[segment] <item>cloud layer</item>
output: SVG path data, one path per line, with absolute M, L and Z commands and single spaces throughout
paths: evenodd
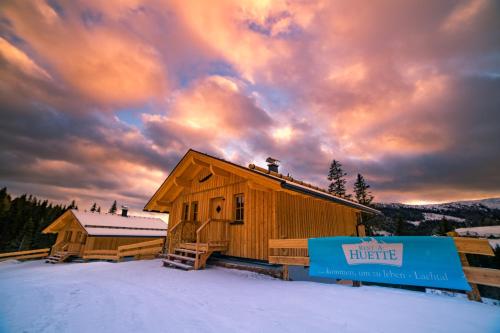
M 0 186 L 8 186 L 16 193 L 28 192 L 60 201 L 73 199 L 106 203 L 116 199 L 135 207 L 141 207 L 188 148 L 198 149 L 242 164 L 255 163 L 262 165 L 267 155 L 282 159 L 282 171 L 325 187 L 328 164 L 334 158 L 341 161 L 352 179 L 358 171 L 364 174 L 379 201 L 425 202 L 500 196 L 500 43 L 500 6 L 494 0 L 446 1 L 424 4 L 418 1 L 314 1 L 227 1 L 205 2 L 131 0 L 118 2 L 41 0 L 27 2 L 7 1 L 0 4 Z

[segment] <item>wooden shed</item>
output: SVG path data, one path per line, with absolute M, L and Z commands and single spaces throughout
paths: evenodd
M 61 261 L 63 261 L 70 256 L 83 257 L 86 251 L 101 250 L 116 250 L 119 246 L 133 244 L 156 239 L 165 238 L 167 231 L 167 224 L 162 220 L 158 218 L 154 218 L 111 214 L 104 214 L 70 209 L 58 218 L 41 232 L 46 233 L 57 233 L 57 238 L 55 243 L 51 249 L 51 255 Z
M 278 173 L 276 164 L 271 161 L 267 170 L 251 164 L 247 168 L 194 150 L 189 150 L 172 171 L 144 208 L 145 211 L 169 213 L 169 254 L 164 264 L 187 269 L 203 268 L 207 259 L 213 252 L 219 252 L 225 255 L 267 261 L 269 257 L 268 240 L 278 238 L 304 238 L 343 235 L 357 235 L 357 227 L 361 211 L 377 215 L 377 210 L 331 194 L 317 187 Z

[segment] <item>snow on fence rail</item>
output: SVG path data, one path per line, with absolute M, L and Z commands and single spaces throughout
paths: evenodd
M 141 259 L 145 257 L 154 257 L 162 251 L 163 247 L 164 239 L 157 239 L 155 240 L 149 241 L 127 245 L 120 246 L 115 250 L 91 250 L 85 251 L 83 255 L 83 259 L 91 259 L 110 260 L 119 261 L 123 258 L 133 256 L 137 259 Z
M 44 248 L 42 249 L 30 250 L 24 251 L 20 251 L 5 253 L 1 253 L 0 256 L 0 261 L 3 261 L 11 259 L 16 259 L 14 260 L 23 259 L 30 259 L 47 257 L 50 251 L 50 248 Z
M 454 242 L 460 257 L 463 271 L 473 290 L 467 294 L 470 300 L 482 301 L 478 290 L 476 284 L 488 285 L 489 286 L 500 287 L 500 270 L 494 269 L 474 267 L 470 267 L 467 259 L 466 254 L 474 254 L 479 255 L 494 256 L 494 253 L 487 239 L 483 239 L 462 237 L 453 237 Z M 308 247 L 308 239 L 269 239 L 269 263 L 283 265 L 283 279 L 288 280 L 288 265 L 303 266 L 309 266 L 309 257 L 307 253 Z M 296 256 L 296 253 L 305 253 L 305 255 Z M 278 255 L 271 255 L 277 251 Z

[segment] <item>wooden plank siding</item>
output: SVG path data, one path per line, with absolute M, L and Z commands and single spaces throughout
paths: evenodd
M 357 213 L 354 209 L 334 203 L 325 201 L 282 192 L 277 192 L 277 216 L 278 238 L 307 238 L 333 236 L 339 235 L 352 236 L 356 236 Z
M 201 183 L 198 181 L 208 176 L 211 171 L 207 168 L 202 168 L 193 179 L 190 187 L 186 187 L 173 203 L 169 218 L 170 222 L 169 231 L 181 220 L 183 204 L 187 203 L 191 209 L 191 202 L 198 202 L 198 217 L 196 225 L 196 229 L 210 217 L 210 203 L 211 199 L 220 197 L 224 198 L 222 206 L 222 219 L 234 221 L 234 195 L 244 193 L 245 203 L 243 224 L 228 224 L 229 247 L 225 254 L 232 256 L 256 259 L 266 260 L 268 256 L 268 240 L 273 237 L 273 231 L 274 211 L 270 206 L 273 196 L 272 192 L 249 189 L 247 180 L 232 173 L 227 177 L 213 175 L 207 180 Z M 201 242 L 203 243 L 209 240 L 216 240 L 218 235 L 223 232 L 224 224 L 220 223 L 212 223 L 202 234 Z
M 183 204 L 187 204 L 191 208 L 191 202 L 198 202 L 198 221 L 191 233 L 210 217 L 210 199 L 220 197 L 224 198 L 222 219 L 234 220 L 234 195 L 242 193 L 245 195 L 245 215 L 243 224 L 229 224 L 229 247 L 225 255 L 263 260 L 267 260 L 270 254 L 268 244 L 269 239 L 278 238 L 305 238 L 344 235 L 349 236 L 356 235 L 357 212 L 352 208 L 329 202 L 276 191 L 263 191 L 249 188 L 247 180 L 233 174 L 228 177 L 213 176 L 201 184 L 196 180 L 205 178 L 209 173 L 208 169 L 199 173 L 192 182 L 173 203 L 170 215 L 170 229 L 181 221 Z M 221 224 L 213 224 L 203 232 L 201 243 L 218 238 L 216 234 L 221 232 Z
M 54 244 L 57 244 L 65 241 L 66 233 L 71 231 L 71 237 L 69 240 L 69 244 L 67 250 L 70 251 L 80 252 L 80 254 L 83 254 L 84 246 L 83 242 L 87 233 L 83 227 L 71 216 L 65 219 L 61 228 L 58 232 L 56 240 Z
M 278 192 L 277 197 L 276 210 L 277 234 L 279 239 L 301 239 L 318 237 L 339 236 L 356 236 L 357 213 L 354 209 L 334 203 L 302 196 L 290 194 L 285 192 Z M 275 251 L 270 255 L 307 256 L 307 249 L 284 249 Z
M 86 243 L 85 248 L 88 250 L 116 250 L 120 246 L 127 245 L 149 241 L 155 238 L 147 237 L 95 237 L 89 236 Z

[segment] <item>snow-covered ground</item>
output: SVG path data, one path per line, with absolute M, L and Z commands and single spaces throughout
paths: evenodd
M 465 219 L 453 216 L 440 214 L 432 213 L 423 213 L 425 222 L 426 221 L 429 220 L 442 220 L 443 218 L 449 221 L 459 222 L 463 222 L 467 221 Z
M 51 265 L 38 261 L 20 263 L 11 261 L 0 264 L 0 332 L 344 332 L 455 332 L 500 332 L 500 308 L 456 298 L 388 288 L 364 286 L 360 288 L 309 282 L 287 282 L 252 273 L 218 268 L 186 272 L 162 267 L 159 260 L 116 263 L 59 264 Z
M 500 237 L 500 225 L 496 225 L 492 226 L 471 227 L 467 228 L 458 228 L 455 230 L 459 235 L 464 236 L 488 237 Z

